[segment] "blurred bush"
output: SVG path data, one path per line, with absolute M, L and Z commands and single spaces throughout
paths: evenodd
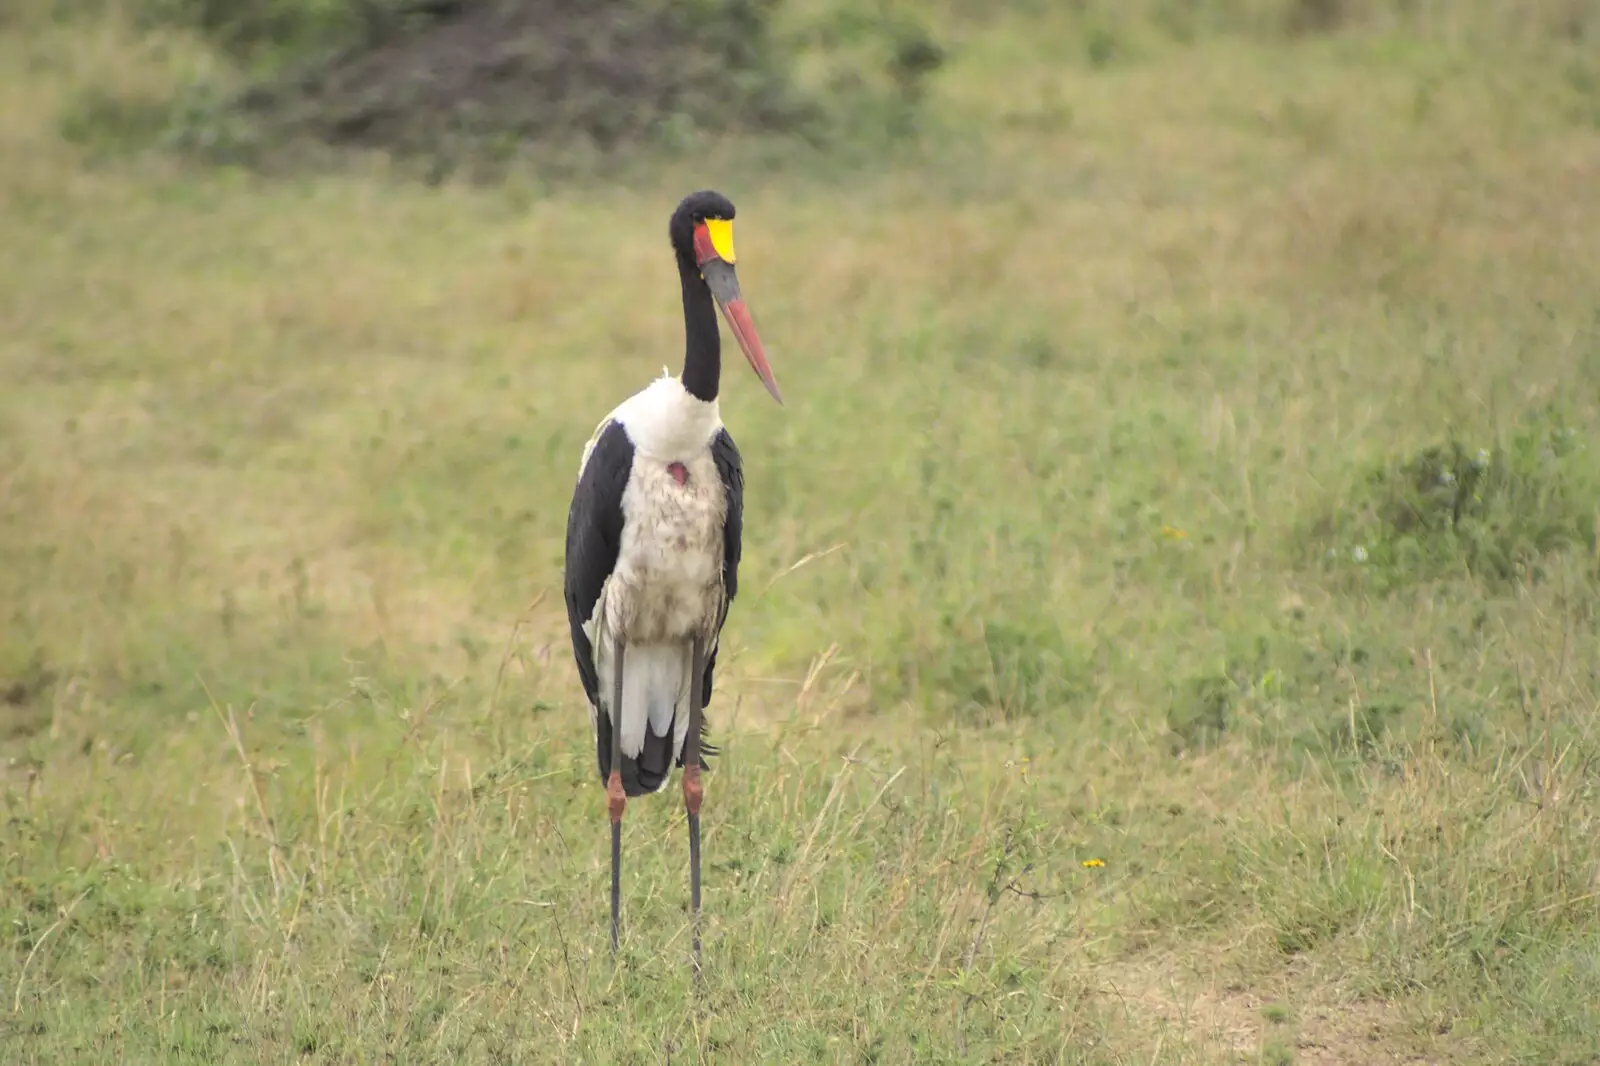
M 145 26 L 180 26 L 197 32 L 237 64 L 246 86 L 219 102 L 216 84 L 196 85 L 175 102 L 165 138 L 170 145 L 242 163 L 292 142 L 387 150 L 401 156 L 498 161 L 518 157 L 547 162 L 557 155 L 592 156 L 640 146 L 683 148 L 703 134 L 776 133 L 815 143 L 864 132 L 890 138 L 911 131 L 926 80 L 945 58 L 916 9 L 892 2 L 797 4 L 790 0 L 140 0 L 139 19 Z M 819 57 L 832 75 L 801 87 L 794 69 Z

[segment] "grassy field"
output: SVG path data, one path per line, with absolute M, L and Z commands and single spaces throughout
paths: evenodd
M 957 5 L 938 16 L 951 61 L 932 84 L 924 146 L 875 170 L 770 165 L 736 147 L 605 186 L 411 184 L 375 164 L 279 180 L 98 148 L 70 135 L 92 93 L 159 96 L 214 61 L 195 40 L 110 19 L 14 19 L 0 38 L 0 1056 L 13 1063 L 1593 1063 L 1600 1044 L 1600 462 L 1600 26 L 1580 4 L 1472 1 L 1303 34 L 1213 25 L 1206 5 Z M 678 302 L 664 222 L 681 194 L 711 185 L 737 201 L 741 277 L 789 404 L 777 408 L 739 363 L 722 400 L 749 477 L 744 571 L 709 720 L 725 753 L 707 778 L 706 982 L 693 994 L 688 963 L 686 835 L 676 789 L 628 811 L 621 965 L 607 958 L 607 826 L 559 595 L 561 535 L 581 445 L 610 406 L 682 358 Z

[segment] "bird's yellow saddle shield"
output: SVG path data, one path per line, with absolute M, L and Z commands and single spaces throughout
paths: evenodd
M 730 264 L 737 262 L 733 241 L 731 220 L 708 218 L 696 228 L 696 251 L 698 260 L 703 264 L 712 254 Z

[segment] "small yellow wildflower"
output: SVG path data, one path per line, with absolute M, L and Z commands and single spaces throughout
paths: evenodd
M 1091 858 L 1082 861 L 1081 865 L 1085 868 L 1101 868 L 1105 866 L 1104 860 L 1096 858 Z
M 1161 533 L 1166 538 L 1170 540 L 1180 540 L 1186 538 L 1187 533 L 1182 529 L 1168 525 L 1162 527 Z

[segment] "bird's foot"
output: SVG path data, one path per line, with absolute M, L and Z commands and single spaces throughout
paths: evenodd
M 607 785 L 607 808 L 610 819 L 613 823 L 621 823 L 626 805 L 626 796 L 621 780 L 620 771 L 614 769 L 609 777 Z

